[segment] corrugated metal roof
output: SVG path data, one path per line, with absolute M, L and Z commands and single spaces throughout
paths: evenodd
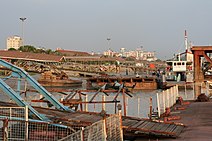
M 3 59 L 13 59 L 28 60 L 36 61 L 45 62 L 59 62 L 63 60 L 64 58 L 64 56 L 51 55 L 47 54 L 36 53 L 26 52 L 14 51 L 10 51 L 0 50 L 0 58 Z
M 75 51 L 67 50 L 57 50 L 57 52 L 59 52 L 65 55 L 70 56 L 90 56 L 90 54 L 86 52 Z

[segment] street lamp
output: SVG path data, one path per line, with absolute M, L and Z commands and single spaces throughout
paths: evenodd
M 22 46 L 24 46 L 24 21 L 27 19 L 25 17 L 21 17 L 20 19 L 22 22 Z
M 110 50 L 110 44 L 109 43 L 111 39 L 109 38 L 107 38 L 109 48 Z

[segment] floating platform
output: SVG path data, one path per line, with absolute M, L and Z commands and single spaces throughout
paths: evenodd
M 91 77 L 93 78 L 89 78 L 88 77 L 87 82 L 92 85 L 95 84 L 96 84 L 100 86 L 105 85 L 103 84 L 108 83 L 112 84 L 116 81 L 121 84 L 124 83 L 126 87 L 130 87 L 134 85 L 135 85 L 134 89 L 137 90 L 154 90 L 158 88 L 158 84 L 157 83 L 156 78 L 151 77 L 145 78 L 147 77 L 141 78 L 143 77 Z

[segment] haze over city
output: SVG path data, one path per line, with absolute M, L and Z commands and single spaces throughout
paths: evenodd
M 145 0 L 104 0 L 83 0 L 79 1 L 75 0 L 64 0 L 60 1 L 56 0 L 23 0 L 19 1 L 9 0 L 2 0 L 0 8 L 1 21 L 0 32 L 0 49 L 5 49 L 7 37 L 15 35 L 21 36 L 22 31 L 20 17 L 24 17 L 28 18 L 24 22 L 24 44 L 31 45 L 38 47 L 43 47 L 52 49 L 61 48 L 69 50 L 72 50 L 101 53 L 110 48 L 115 51 L 119 51 L 121 47 L 130 50 L 134 50 L 142 46 L 145 51 L 156 51 L 156 57 L 160 59 L 169 59 L 175 54 L 184 51 L 184 30 L 187 30 L 189 41 L 192 41 L 193 45 L 212 45 L 212 30 L 211 25 L 212 21 L 211 12 L 212 0 L 206 0 L 202 1 L 198 0 Z M 110 37 L 110 41 L 106 39 Z

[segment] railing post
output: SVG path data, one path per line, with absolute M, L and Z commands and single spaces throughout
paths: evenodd
M 87 113 L 88 109 L 88 104 L 86 103 L 84 105 L 85 112 L 86 111 Z M 88 95 L 86 93 L 85 98 L 85 102 L 87 102 L 88 100 Z
M 127 116 L 126 105 L 126 99 L 125 101 L 126 98 L 125 93 L 123 88 L 122 91 L 123 100 L 124 110 L 124 116 Z
M 119 121 L 120 125 L 119 123 L 120 127 L 120 135 L 121 141 L 123 141 L 123 134 L 122 121 L 122 110 L 121 112 L 122 107 L 121 104 L 118 104 L 117 108 L 118 108 Z
M 210 82 L 206 81 L 206 95 L 209 96 L 209 83 Z
M 167 102 L 166 108 L 169 108 L 170 104 L 169 106 L 169 89 L 166 90 L 166 94 L 167 100 L 166 98 Z
M 106 128 L 107 130 L 106 123 L 106 117 L 104 117 L 103 120 L 103 141 L 107 141 L 107 135 Z
M 84 127 L 82 127 L 81 130 L 80 134 L 81 138 L 81 141 L 84 141 Z
M 102 110 L 105 110 L 105 95 L 103 95 L 102 98 L 103 103 L 102 104 Z
M 102 141 L 106 141 L 107 137 L 106 124 L 106 111 L 102 110 L 100 113 L 101 117 L 102 115 L 101 126 L 102 124 L 101 128 L 103 129 L 102 132 Z M 88 137 L 88 141 L 91 141 L 90 137 L 89 139 Z M 99 125 L 98 124 L 98 126 L 99 126 Z
M 170 90 L 170 95 L 169 93 L 170 97 L 170 108 L 173 104 L 172 95 L 172 88 L 174 87 L 171 87 Z
M 177 84 L 176 87 L 177 97 L 179 97 L 179 93 L 178 86 Z
M 185 94 L 186 100 L 187 98 L 187 86 L 186 85 L 187 85 L 185 81 Z
M 177 92 L 177 88 L 175 84 L 174 89 L 174 98 L 176 104 Z
M 150 105 L 149 110 L 149 118 L 151 121 L 152 117 L 152 97 L 150 97 L 150 100 L 149 107 Z
M 165 99 L 165 95 L 164 91 L 162 91 L 162 95 L 163 107 L 163 114 L 165 111 L 166 106 Z
M 158 113 L 158 118 L 160 118 L 160 110 L 161 112 L 160 105 L 159 94 L 157 92 L 156 96 L 157 100 Z
M 138 106 L 137 104 L 138 108 L 137 106 L 138 112 L 137 114 L 139 115 L 136 117 L 140 117 L 140 97 L 138 97 Z
M 172 107 L 175 103 L 175 99 L 174 92 L 174 87 L 172 87 Z
M 29 137 L 29 131 L 28 133 L 29 129 L 28 124 L 29 126 L 28 117 L 28 106 L 25 106 L 25 141 L 28 141 Z
M 195 83 L 193 81 L 193 101 L 195 98 Z
M 8 119 L 7 118 L 3 120 L 3 141 L 8 141 Z

